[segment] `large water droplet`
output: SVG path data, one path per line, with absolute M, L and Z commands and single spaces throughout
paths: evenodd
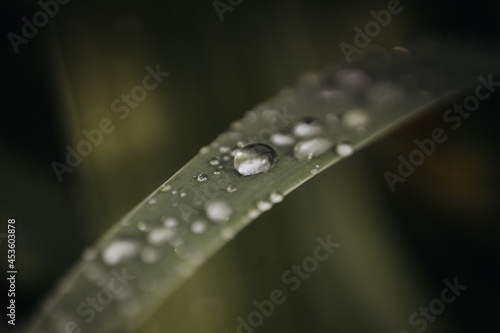
M 210 201 L 205 204 L 205 212 L 208 218 L 212 221 L 216 223 L 222 223 L 227 221 L 232 216 L 233 210 L 226 201 L 215 200 L 214 201 Z
M 254 175 L 260 173 L 265 172 L 274 165 L 277 161 L 277 154 L 274 149 L 267 145 L 263 144 L 249 144 L 239 150 L 234 159 L 234 166 L 240 174 L 245 175 Z
M 327 151 L 332 147 L 333 143 L 330 139 L 324 138 L 314 138 L 302 140 L 297 143 L 294 148 L 294 156 L 299 160 L 310 160 L 323 154 Z
M 103 261 L 110 266 L 114 266 L 122 263 L 132 258 L 137 254 L 139 247 L 137 242 L 133 240 L 129 239 L 119 239 L 111 242 L 103 251 L 101 256 Z
M 304 117 L 295 124 L 292 130 L 293 134 L 298 138 L 305 138 L 320 135 L 323 131 L 323 126 L 317 118 L 313 117 Z

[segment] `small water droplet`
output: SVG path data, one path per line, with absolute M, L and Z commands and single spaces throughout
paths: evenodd
M 271 136 L 271 142 L 279 146 L 289 146 L 294 144 L 295 142 L 295 140 L 293 136 L 286 134 L 280 133 L 276 133 Z
M 366 126 L 370 121 L 370 117 L 368 113 L 365 109 L 359 108 L 349 109 L 343 116 L 342 119 L 343 124 L 348 127 L 353 128 L 357 128 L 362 126 Z
M 141 221 L 140 220 L 137 224 L 137 228 L 141 231 L 145 232 L 148 231 L 149 227 L 148 226 L 145 222 Z
M 150 198 L 152 199 L 148 200 L 148 204 L 153 205 L 157 203 L 157 199 L 155 198 Z
M 199 152 L 202 154 L 205 154 L 209 152 L 210 148 L 207 146 L 205 146 L 201 148 Z
M 193 222 L 192 223 L 190 228 L 192 232 L 198 234 L 202 233 L 206 230 L 207 226 L 205 221 L 201 220 L 197 220 Z
M 180 195 L 180 197 L 184 197 L 188 194 L 185 192 L 181 192 Z
M 258 217 L 261 213 L 261 211 L 257 209 L 252 209 L 248 212 L 248 216 L 252 219 L 254 219 Z
M 167 228 L 173 228 L 177 226 L 178 224 L 178 220 L 172 217 L 165 216 L 161 218 L 163 225 Z
M 221 171 L 220 173 L 220 170 L 214 170 L 213 174 L 216 175 L 220 175 Z
M 226 146 L 222 146 L 219 148 L 219 152 L 223 154 L 229 153 L 230 152 L 230 148 Z
M 353 144 L 347 141 L 343 141 L 336 146 L 336 151 L 339 156 L 345 157 L 351 155 L 354 151 Z
M 234 166 L 239 173 L 243 175 L 254 175 L 260 173 L 265 172 L 274 165 L 277 161 L 277 154 L 274 149 L 267 145 L 263 144 L 249 144 L 239 150 L 234 159 Z
M 217 157 L 213 157 L 215 158 L 212 158 L 209 162 L 210 165 L 215 166 L 219 165 L 220 163 L 219 158 Z
M 164 244 L 175 236 L 175 229 L 171 228 L 154 228 L 149 234 L 148 232 L 147 238 L 148 242 L 153 245 L 160 245 Z
M 273 203 L 278 203 L 282 201 L 284 197 L 282 193 L 280 192 L 274 192 L 270 194 L 270 201 Z
M 262 200 L 261 200 L 257 202 L 257 208 L 262 212 L 270 210 L 272 207 L 272 203 L 268 201 Z
M 328 126 L 331 127 L 335 127 L 339 125 L 340 123 L 340 118 L 337 114 L 333 113 L 329 113 L 325 116 L 325 120 Z
M 227 186 L 226 190 L 228 193 L 232 193 L 237 191 L 238 190 L 237 188 L 232 186 L 233 185 L 228 185 L 230 186 Z
M 168 191 L 173 187 L 170 185 L 163 185 L 160 187 L 160 191 L 162 192 L 166 192 Z
M 118 239 L 110 242 L 103 251 L 101 256 L 103 261 L 110 266 L 114 266 L 122 263 L 132 258 L 137 254 L 139 246 L 137 242 L 133 240 L 129 239 Z
M 294 156 L 299 160 L 310 160 L 323 154 L 327 151 L 332 147 L 333 143 L 330 139 L 324 138 L 314 138 L 302 140 L 297 143 L 294 148 Z
M 171 195 L 176 195 L 177 194 L 177 190 L 173 190 L 171 193 L 173 194 Z
M 212 221 L 216 223 L 222 223 L 227 221 L 232 216 L 233 210 L 226 201 L 215 200 L 214 201 L 210 201 L 205 204 L 205 212 L 208 218 Z
M 317 169 L 311 169 L 310 172 L 311 175 L 315 175 L 318 174 L 319 170 Z
M 295 124 L 292 130 L 295 137 L 300 138 L 306 138 L 319 135 L 323 132 L 323 126 L 317 118 L 313 117 L 304 117 Z

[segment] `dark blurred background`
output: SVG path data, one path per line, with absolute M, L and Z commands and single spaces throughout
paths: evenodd
M 72 1 L 59 7 L 59 12 L 15 53 L 6 35 L 10 32 L 20 34 L 23 15 L 31 20 L 40 7 L 36 1 L 2 1 L 0 7 L 1 24 L 2 116 L 0 134 L 0 208 L 3 234 L 7 218 L 16 218 L 18 280 L 17 284 L 18 324 L 26 322 L 59 279 L 83 251 L 124 214 L 169 177 L 232 122 L 283 87 L 292 86 L 301 73 L 345 62 L 338 43 L 352 43 L 355 26 L 363 27 L 371 19 L 370 12 L 387 8 L 387 1 L 243 1 L 220 19 L 211 1 Z M 255 309 L 252 301 L 268 298 L 271 290 L 284 287 L 280 275 L 312 253 L 318 236 L 330 235 L 342 247 L 276 309 L 256 332 L 415 332 L 407 317 L 439 296 L 445 279 L 457 278 L 469 288 L 428 327 L 426 332 L 498 332 L 498 234 L 500 181 L 498 148 L 499 100 L 498 91 L 453 133 L 420 168 L 391 194 L 382 173 L 396 170 L 398 154 L 407 155 L 415 148 L 413 140 L 427 138 L 435 127 L 443 126 L 441 118 L 445 107 L 404 126 L 310 181 L 243 231 L 173 295 L 139 332 L 236 332 L 238 316 L 245 317 Z M 500 2 L 402 1 L 403 10 L 372 42 L 388 47 L 407 46 L 427 35 L 443 46 L 455 40 L 470 41 L 469 47 L 499 45 Z M 74 147 L 83 138 L 81 131 L 95 129 L 106 116 L 117 126 L 93 152 L 59 182 L 50 164 L 55 161 L 64 163 L 67 145 Z M 149 65 L 171 74 L 121 121 L 111 108 L 112 101 L 141 83 Z M 4 239 L 0 245 L 2 277 L 5 273 L 7 247 Z M 1 330 L 10 329 L 2 315 Z M 6 282 L 1 282 L 2 293 L 8 289 Z

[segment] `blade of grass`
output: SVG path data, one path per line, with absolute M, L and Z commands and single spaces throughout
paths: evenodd
M 129 213 L 99 240 L 96 245 L 86 251 L 82 259 L 63 280 L 42 308 L 32 328 L 33 332 L 63 331 L 70 327 L 78 327 L 84 332 L 123 332 L 138 327 L 156 307 L 202 264 L 249 223 L 304 182 L 390 130 L 447 100 L 458 91 L 450 89 L 467 87 L 469 78 L 466 74 L 450 75 L 443 67 L 417 64 L 407 52 L 398 50 L 362 60 L 357 64 L 329 69 L 317 74 L 307 74 L 294 89 L 283 90 L 275 97 L 246 114 L 243 119 L 232 124 L 227 132 L 223 133 Z M 275 149 L 279 161 L 265 173 L 243 176 L 234 168 L 233 157 L 240 147 L 252 143 L 265 144 Z M 295 143 L 300 140 L 298 132 L 293 135 L 296 124 L 301 122 L 320 130 L 316 136 L 328 143 L 326 151 L 317 150 L 313 158 L 297 158 L 294 154 L 294 145 L 280 144 L 271 136 L 279 133 Z

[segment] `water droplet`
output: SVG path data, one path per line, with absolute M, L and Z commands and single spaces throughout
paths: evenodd
M 154 249 L 150 247 L 146 247 L 141 250 L 140 257 L 143 262 L 150 264 L 155 262 L 159 259 L 159 255 L 157 251 Z
M 133 240 L 129 239 L 117 239 L 119 240 L 114 240 L 108 244 L 106 248 L 103 251 L 101 256 L 103 261 L 110 266 L 114 266 L 122 263 L 132 258 L 137 254 L 139 247 L 137 242 Z
M 151 198 L 148 202 L 148 204 L 152 205 L 157 203 L 157 199 L 155 198 Z
M 185 192 L 181 192 L 180 195 L 180 197 L 184 197 L 188 194 Z
M 215 166 L 220 164 L 219 158 L 217 157 L 213 157 L 215 158 L 212 158 L 209 162 L 210 165 Z
M 354 151 L 353 144 L 347 141 L 343 141 L 336 146 L 336 151 L 339 156 L 345 157 L 351 155 Z
M 178 224 L 178 220 L 172 217 L 168 217 L 164 216 L 166 217 L 162 217 L 162 220 L 161 218 L 163 225 L 167 228 L 173 228 L 177 226 Z
M 175 229 L 171 228 L 154 228 L 149 234 L 148 232 L 147 238 L 148 242 L 153 245 L 160 245 L 164 244 L 175 236 Z
M 273 203 L 278 203 L 282 201 L 284 197 L 282 193 L 280 192 L 274 192 L 270 194 L 270 201 Z
M 315 175 L 318 174 L 319 170 L 317 169 L 311 169 L 310 172 L 311 175 Z
M 210 201 L 205 204 L 205 212 L 208 218 L 212 221 L 216 223 L 220 223 L 225 222 L 232 216 L 233 210 L 226 201 L 215 200 L 214 201 Z
M 145 231 L 144 232 L 148 231 L 148 226 L 145 222 L 141 221 L 140 220 L 137 224 L 137 228 L 141 231 Z
M 199 152 L 202 154 L 205 154 L 209 152 L 210 148 L 207 146 L 205 146 L 201 148 Z
M 171 193 L 173 194 L 171 195 L 176 195 L 177 194 L 177 190 L 173 190 Z
M 248 213 L 248 217 L 251 217 L 249 218 L 254 219 L 258 217 L 261 213 L 261 211 L 257 209 L 251 209 Z
M 219 152 L 223 154 L 229 153 L 230 152 L 230 148 L 226 146 L 222 146 L 219 148 Z
M 270 210 L 272 207 L 272 203 L 268 201 L 262 200 L 261 200 L 257 202 L 257 208 L 262 212 Z
M 292 130 L 295 137 L 300 138 L 305 138 L 320 135 L 323 131 L 323 126 L 317 118 L 313 117 L 304 117 L 295 124 Z
M 170 185 L 163 185 L 160 187 L 160 191 L 162 192 L 166 192 L 168 191 L 173 187 Z
M 330 139 L 324 138 L 314 138 L 302 140 L 297 143 L 294 148 L 294 156 L 299 160 L 310 160 L 323 154 L 327 151 L 332 147 L 333 143 Z
M 216 175 L 220 175 L 221 171 L 220 173 L 220 170 L 214 170 L 213 174 Z
M 204 220 L 197 220 L 193 222 L 192 223 L 190 228 L 192 232 L 198 234 L 202 233 L 206 230 L 207 226 Z
M 249 144 L 239 150 L 234 159 L 234 166 L 240 174 L 245 175 L 254 175 L 260 173 L 265 172 L 274 165 L 277 161 L 277 154 L 274 149 L 267 145 L 263 144 Z
M 276 133 L 271 136 L 271 142 L 279 146 L 289 146 L 294 144 L 295 142 L 295 140 L 293 136 L 285 134 L 280 133 Z
M 236 192 L 238 190 L 237 188 L 232 186 L 233 185 L 229 185 L 226 189 L 227 192 L 230 193 Z
M 223 156 L 223 160 L 226 161 L 228 161 L 232 158 L 228 155 L 224 155 L 226 156 Z
M 334 127 L 338 126 L 340 122 L 340 118 L 337 114 L 333 113 L 329 113 L 325 116 L 325 120 L 328 126 L 330 127 Z
M 370 122 L 370 117 L 366 110 L 361 108 L 353 108 L 355 109 L 351 109 L 344 114 L 342 118 L 342 122 L 348 127 L 352 128 L 356 128 L 360 127 L 365 126 Z

